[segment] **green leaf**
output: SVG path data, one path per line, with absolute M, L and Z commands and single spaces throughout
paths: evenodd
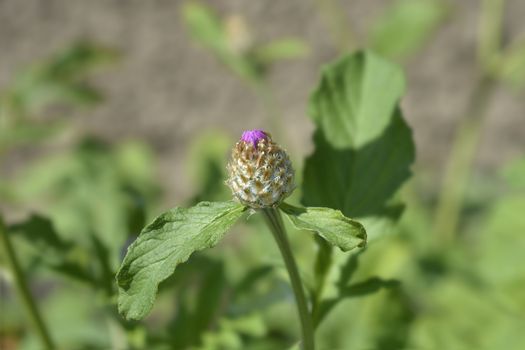
M 191 2 L 184 5 L 183 10 L 183 17 L 193 38 L 199 41 L 203 45 L 217 51 L 223 51 L 227 49 L 222 24 L 215 14 L 206 6 L 196 3 Z
M 66 122 L 63 118 L 72 108 L 90 106 L 101 101 L 103 97 L 96 87 L 92 86 L 88 80 L 90 74 L 105 64 L 113 62 L 119 57 L 117 52 L 112 49 L 86 42 L 79 42 L 71 45 L 65 50 L 54 55 L 46 60 L 37 62 L 17 75 L 7 88 L 0 95 L 0 151 L 6 149 L 52 137 L 59 131 L 63 130 Z
M 22 236 L 33 245 L 42 253 L 50 253 L 53 255 L 58 255 L 67 251 L 72 247 L 72 243 L 63 240 L 56 232 L 51 221 L 48 219 L 39 215 L 33 215 L 23 223 L 13 225 L 9 227 L 9 231 L 13 234 Z
M 391 201 L 401 185 L 410 175 L 410 166 L 414 160 L 414 146 L 410 129 L 404 121 L 398 103 L 404 89 L 403 74 L 397 66 L 370 52 L 359 52 L 350 56 L 346 56 L 325 68 L 319 85 L 312 95 L 310 110 L 317 127 L 314 137 L 315 152 L 306 159 L 304 170 L 302 203 L 307 206 L 327 207 L 341 210 L 345 216 L 357 219 L 365 226 L 369 238 L 384 232 L 387 226 L 401 214 L 403 207 Z
M 129 248 L 117 276 L 119 291 L 118 307 L 120 312 L 128 319 L 141 319 L 151 310 L 159 284 L 173 273 L 178 264 L 185 262 L 193 252 L 214 246 L 243 214 L 245 207 L 235 202 L 203 202 L 191 208 L 175 208 L 161 215 L 143 230 L 138 238 Z
M 130 142 L 125 142 L 113 148 L 95 139 L 85 138 L 73 150 L 41 159 L 8 184 L 12 188 L 15 200 L 22 204 L 45 208 L 56 229 L 64 238 L 74 242 L 76 246 L 90 247 L 92 243 L 88 236 L 93 232 L 110 251 L 113 270 L 120 264 L 122 246 L 130 235 L 136 235 L 144 225 L 140 218 L 148 213 L 156 198 L 158 191 L 154 170 L 154 160 L 146 154 L 140 154 L 140 150 L 147 151 L 147 146 Z
M 254 55 L 259 63 L 264 64 L 269 64 L 279 60 L 292 59 L 306 56 L 309 52 L 309 46 L 303 41 L 291 38 L 287 38 L 273 41 L 256 49 Z
M 501 172 L 503 177 L 511 188 L 516 189 L 525 189 L 525 157 L 514 160 L 506 165 Z
M 523 214 L 525 207 L 525 193 L 513 189 L 511 194 L 503 197 L 492 203 L 492 207 L 484 216 L 485 221 L 476 229 L 476 243 L 475 248 L 478 259 L 470 262 L 477 264 L 480 274 L 484 276 L 488 282 L 492 284 L 501 292 L 513 289 L 515 290 L 516 299 L 521 300 L 523 311 L 525 311 L 525 296 L 519 291 L 525 284 L 525 267 L 522 263 L 522 253 L 525 248 L 525 237 L 523 233 L 525 229 L 525 218 Z
M 88 75 L 101 66 L 116 61 L 118 57 L 118 53 L 112 49 L 86 42 L 78 42 L 63 52 L 57 54 L 46 61 L 36 65 L 19 76 L 14 83 L 12 93 L 23 109 L 27 110 L 31 113 L 37 113 L 41 108 L 51 104 L 60 103 L 73 106 L 88 105 L 101 101 L 101 97 L 99 92 L 85 81 Z
M 363 247 L 366 243 L 366 232 L 363 226 L 358 222 L 346 217 L 338 210 L 326 208 L 309 207 L 305 208 L 295 207 L 283 202 L 279 208 L 286 214 L 297 229 L 313 231 L 317 233 L 331 244 L 337 246 L 343 251 L 348 251 L 356 247 Z
M 400 282 L 394 279 L 388 280 L 377 277 L 372 277 L 362 282 L 352 284 L 346 287 L 340 288 L 338 297 L 328 299 L 322 302 L 319 313 L 319 318 L 317 321 L 320 323 L 335 306 L 346 298 L 359 297 L 363 297 L 377 292 L 382 289 L 392 289 L 400 287 Z
M 183 18 L 191 36 L 203 46 L 208 49 L 224 64 L 243 78 L 251 82 L 257 80 L 257 73 L 252 65 L 242 55 L 238 54 L 231 49 L 224 27 L 219 18 L 209 7 L 198 3 L 188 2 L 183 9 Z
M 91 42 L 85 41 L 78 41 L 62 52 L 58 53 L 48 64 L 42 71 L 45 75 L 62 80 L 74 80 L 87 77 L 89 73 L 97 69 L 102 65 L 116 62 L 120 57 L 120 53 L 115 49 Z
M 385 13 L 374 25 L 371 31 L 370 46 L 379 53 L 392 58 L 403 58 L 419 49 L 431 35 L 443 20 L 448 11 L 448 7 L 443 1 L 437 0 L 398 0 L 391 7 L 386 9 Z
M 81 247 L 75 247 L 75 242 L 65 240 L 57 233 L 51 221 L 43 216 L 37 215 L 33 215 L 23 222 L 12 225 L 8 228 L 10 234 L 15 238 L 21 238 L 31 249 L 31 255 L 34 259 L 38 267 L 46 267 L 57 273 L 72 279 L 97 286 L 98 284 L 91 270 L 77 259 L 83 252 Z M 17 249 L 22 248 L 18 245 Z
M 191 321 L 183 326 L 184 332 L 190 332 L 193 339 L 193 344 L 198 343 L 204 332 L 213 327 L 216 318 L 221 312 L 221 308 L 224 307 L 224 298 L 227 291 L 226 278 L 224 268 L 224 263 L 220 262 L 213 265 L 202 277 L 202 281 L 199 290 L 193 293 L 196 297 L 195 306 Z
M 402 71 L 398 66 L 370 52 L 360 52 L 343 58 L 323 68 L 320 83 L 311 96 L 309 108 L 310 114 L 315 123 L 323 130 L 324 134 L 331 144 L 338 148 L 358 148 L 379 137 L 390 122 L 397 105 L 405 89 L 405 83 Z
M 525 82 L 525 40 L 523 39 L 517 41 L 511 45 L 505 51 L 501 57 L 497 62 L 497 66 L 495 68 L 495 73 L 497 77 L 506 82 L 517 89 L 522 88 Z

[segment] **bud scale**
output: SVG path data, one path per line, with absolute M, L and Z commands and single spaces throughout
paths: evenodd
M 228 166 L 229 178 L 226 182 L 235 197 L 243 204 L 252 208 L 274 207 L 291 194 L 294 188 L 294 171 L 289 158 L 285 151 L 271 139 L 269 134 L 261 130 L 251 130 L 243 133 L 240 141 L 236 143 L 232 151 L 232 155 Z

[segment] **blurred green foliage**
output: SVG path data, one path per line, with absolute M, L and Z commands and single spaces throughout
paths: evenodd
M 522 42 L 515 42 L 506 49 L 498 62 L 495 69 L 495 76 L 516 88 L 522 88 L 525 82 L 525 42 L 521 41 Z
M 369 46 L 382 55 L 394 59 L 400 59 L 405 58 L 417 51 L 422 46 L 427 42 L 429 37 L 443 21 L 450 10 L 446 2 L 442 0 L 398 0 L 385 10 L 384 14 L 378 18 L 370 31 L 370 37 L 368 38 Z
M 241 78 L 257 86 L 263 83 L 264 75 L 270 65 L 281 60 L 304 57 L 309 51 L 307 44 L 301 40 L 293 38 L 280 39 L 262 44 L 254 37 L 255 33 L 249 28 L 245 18 L 239 15 L 233 15 L 224 19 L 219 18 L 209 7 L 195 2 L 187 2 L 183 9 L 183 18 L 192 37 L 204 47 L 208 49 L 224 64 Z
M 118 53 L 109 48 L 87 42 L 78 42 L 63 52 L 59 53 L 45 61 L 37 64 L 16 76 L 10 87 L 0 93 L 0 152 L 4 152 L 11 147 L 44 139 L 56 133 L 63 125 L 63 117 L 71 108 L 89 106 L 93 105 L 101 101 L 102 96 L 88 80 L 89 75 L 104 65 L 114 62 L 118 59 Z
M 410 130 L 404 121 L 398 105 L 400 99 L 404 92 L 404 81 L 403 74 L 397 66 L 370 52 L 364 52 L 348 56 L 324 68 L 320 83 L 312 94 L 310 102 L 310 114 L 317 127 L 314 137 L 315 152 L 306 159 L 303 177 L 303 204 L 314 206 L 325 206 L 339 209 L 346 215 L 363 221 L 370 239 L 377 237 L 391 222 L 395 222 L 401 213 L 403 207 L 396 203 L 392 203 L 392 198 L 400 186 L 410 175 L 410 166 L 414 160 L 414 146 Z
M 400 192 L 414 157 L 410 133 L 397 106 L 404 88 L 400 70 L 377 55 L 359 53 L 324 69 L 321 83 L 312 96 L 310 110 L 317 129 L 314 136 L 315 149 L 306 161 L 303 171 L 302 201 L 310 205 L 327 205 L 363 219 L 374 238 L 365 250 L 347 255 L 290 228 L 290 238 L 312 301 L 318 349 L 521 349 L 525 347 L 525 273 L 520 253 L 525 249 L 525 158 L 518 159 L 482 181 L 469 181 L 467 204 L 461 211 L 460 232 L 451 245 L 444 246 L 432 234 L 435 191 L 424 188 L 420 172 Z M 155 155 L 142 141 L 105 142 L 83 134 L 78 140 L 53 152 L 47 152 L 9 178 L 0 178 L 0 199 L 3 210 L 24 216 L 10 223 L 8 231 L 51 334 L 60 349 L 282 349 L 293 346 L 299 331 L 286 275 L 271 237 L 257 217 L 251 218 L 212 250 L 196 254 L 189 264 L 182 264 L 173 276 L 159 286 L 159 297 L 150 317 L 139 323 L 126 322 L 117 314 L 114 275 L 128 244 L 160 208 L 163 191 L 157 180 Z M 114 50 L 83 41 L 21 73 L 0 95 L 0 154 L 45 143 L 70 126 L 66 119 L 78 108 L 93 107 L 103 99 L 91 79 L 97 71 L 120 56 Z M 205 6 L 192 3 L 184 7 L 184 17 L 190 34 L 242 79 L 259 82 L 277 60 L 303 57 L 309 46 L 300 40 L 282 39 L 262 45 L 248 35 L 242 19 L 222 20 Z M 455 11 L 439 1 L 399 0 L 378 19 L 368 35 L 369 46 L 388 57 L 401 60 L 420 49 L 449 12 Z M 203 135 L 191 146 L 187 167 L 196 191 L 187 204 L 208 200 L 224 200 L 230 196 L 224 184 L 224 161 L 233 140 L 215 131 Z M 40 345 L 12 289 L 12 278 L 4 254 L 0 255 L 0 345 L 11 344 L 7 349 L 41 349 Z M 491 77 L 520 88 L 525 80 L 523 45 L 517 40 L 503 49 L 489 65 Z M 346 191 L 332 190 L 338 182 Z M 379 223 L 388 218 L 388 230 Z M 400 223 L 394 223 L 405 207 Z
M 193 141 L 188 152 L 186 166 L 190 179 L 192 179 L 196 194 L 190 199 L 189 204 L 192 205 L 205 200 L 212 201 L 223 201 L 230 198 L 229 189 L 224 184 L 227 178 L 225 164 L 232 145 L 235 141 L 219 130 L 208 130 L 197 136 Z
M 224 202 L 201 202 L 194 206 L 189 208 L 176 207 L 160 215 L 150 224 L 143 229 L 138 237 L 129 248 L 116 277 L 119 288 L 118 305 L 119 312 L 127 319 L 141 320 L 151 311 L 158 289 L 158 285 L 171 276 L 178 265 L 187 261 L 192 253 L 213 247 L 218 244 L 223 237 L 231 228 L 246 212 L 245 208 L 238 202 L 231 200 Z

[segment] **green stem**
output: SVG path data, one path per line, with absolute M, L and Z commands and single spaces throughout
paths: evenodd
M 462 208 L 464 193 L 468 183 L 470 172 L 488 107 L 497 83 L 491 76 L 494 61 L 500 54 L 500 47 L 502 24 L 502 18 L 505 4 L 505 0 L 484 0 L 481 7 L 478 44 L 478 66 L 480 78 L 471 97 L 464 116 L 460 123 L 448 161 L 442 187 L 436 209 L 434 225 L 434 236 L 439 237 L 442 242 L 446 244 L 454 240 Z
M 501 45 L 503 16 L 505 7 L 505 0 L 482 0 L 481 5 L 481 11 L 479 20 L 478 55 L 478 60 L 484 70 L 492 70 L 494 65 L 497 61 L 499 55 L 501 51 Z
M 463 203 L 464 192 L 467 186 L 473 161 L 482 129 L 488 105 L 493 94 L 495 83 L 491 78 L 483 77 L 477 85 L 472 95 L 464 118 L 459 126 L 448 162 L 446 167 L 445 174 L 436 210 L 434 226 L 434 232 L 436 237 L 441 237 L 442 243 L 449 243 L 453 241 L 455 236 Z
M 25 279 L 24 273 L 20 266 L 12 244 L 2 219 L 0 217 L 0 238 L 4 246 L 8 261 L 11 266 L 19 296 L 22 302 L 25 306 L 32 322 L 40 338 L 45 349 L 55 349 L 53 342 L 39 311 L 34 299 L 31 294 Z
M 322 238 L 316 235 L 315 237 L 315 241 L 318 247 L 318 250 L 314 267 L 315 277 L 315 286 L 312 291 L 312 317 L 314 329 L 316 329 L 320 321 L 320 309 L 323 293 L 327 282 L 327 278 L 332 264 L 332 247 Z
M 314 350 L 314 333 L 313 326 L 299 272 L 288 241 L 282 218 L 278 209 L 271 208 L 267 208 L 262 210 L 265 219 L 270 229 L 279 248 L 289 275 L 292 287 L 295 297 L 301 325 L 304 350 Z

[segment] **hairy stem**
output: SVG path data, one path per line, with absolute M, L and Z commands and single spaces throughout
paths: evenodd
M 303 350 L 314 350 L 314 333 L 313 326 L 299 272 L 288 241 L 282 218 L 278 209 L 271 208 L 267 208 L 262 210 L 263 215 L 270 229 L 279 248 L 289 275 L 296 302 L 301 325 L 303 344 Z
M 42 344 L 45 349 L 55 349 L 54 345 L 49 332 L 41 315 L 34 299 L 30 291 L 25 278 L 24 273 L 19 263 L 14 249 L 2 219 L 0 217 L 0 239 L 5 249 L 6 257 L 11 267 L 17 290 L 22 303 L 23 303 L 27 310 L 29 316 L 41 340 Z

